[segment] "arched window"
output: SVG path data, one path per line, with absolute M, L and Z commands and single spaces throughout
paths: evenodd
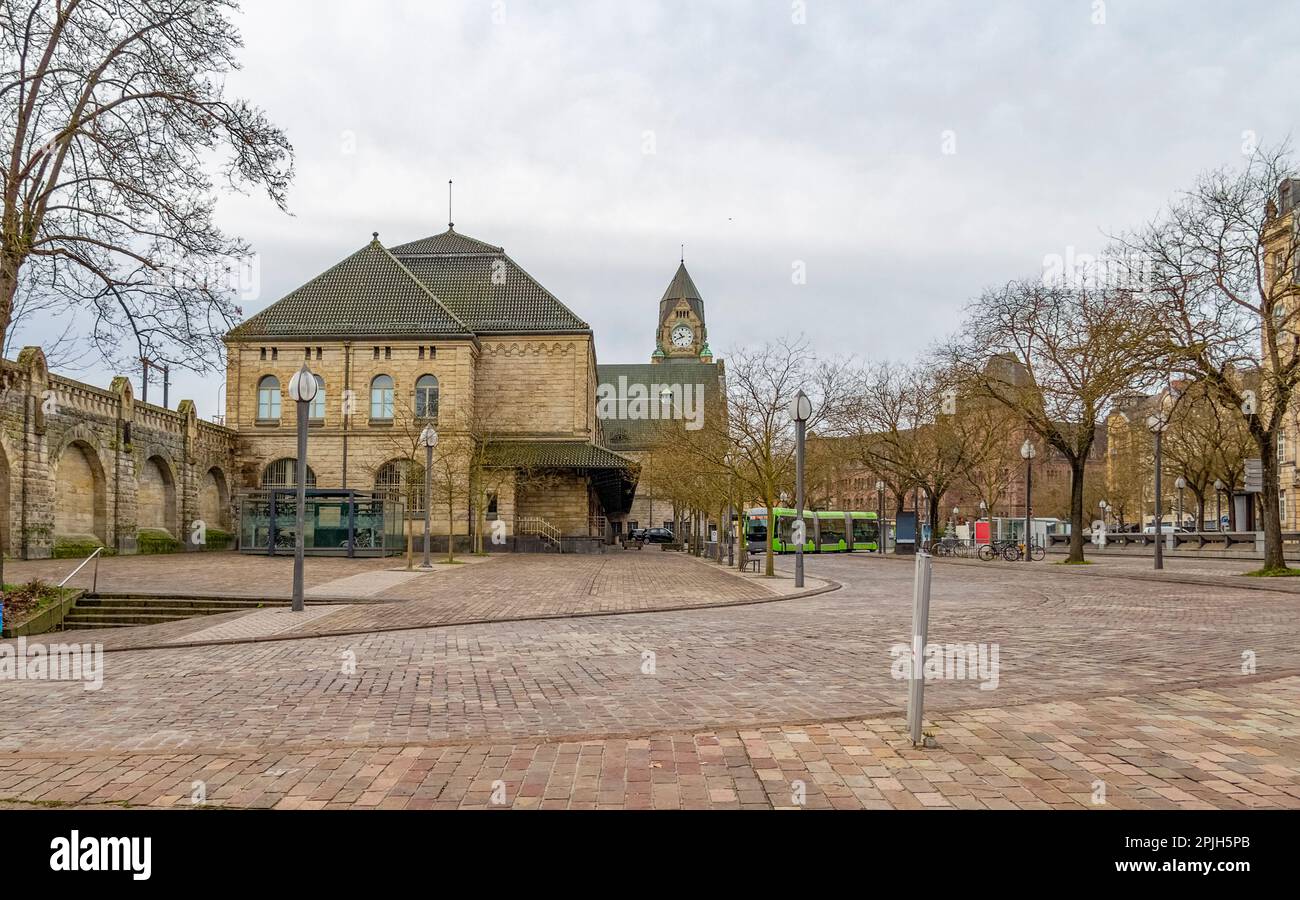
M 325 383 L 322 375 L 316 374 L 315 378 L 317 385 L 317 392 L 310 404 L 309 413 L 309 419 L 313 421 L 321 421 L 325 420 L 326 400 Z
M 270 375 L 266 375 L 258 382 L 258 395 L 257 418 L 261 420 L 279 420 L 281 416 L 281 403 L 280 384 L 277 377 Z
M 392 420 L 394 411 L 394 386 L 393 379 L 387 375 L 378 375 L 371 381 L 370 414 L 371 420 Z
M 402 486 L 401 465 L 400 460 L 392 460 L 383 464 L 376 472 L 374 486 L 375 493 L 381 495 L 386 499 L 396 500 L 401 499 Z
M 276 461 L 267 466 L 262 475 L 261 483 L 263 488 L 280 488 L 296 486 L 296 472 L 297 460 L 292 458 L 285 458 Z M 306 487 L 316 487 L 316 475 L 309 465 L 306 474 Z
M 437 377 L 429 373 L 420 377 L 416 382 L 415 395 L 416 416 L 420 419 L 436 420 L 438 416 L 439 394 L 439 383 Z
M 385 463 L 376 471 L 374 489 L 376 494 L 386 500 L 404 502 L 407 515 L 412 517 L 424 515 L 424 467 L 412 461 L 394 459 Z

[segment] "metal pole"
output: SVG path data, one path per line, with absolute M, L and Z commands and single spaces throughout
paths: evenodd
M 1154 567 L 1157 571 L 1163 569 L 1163 542 L 1164 538 L 1162 522 L 1162 480 L 1161 476 L 1162 466 L 1162 430 L 1157 428 L 1154 435 L 1155 519 L 1155 533 L 1156 537 L 1155 546 Z
M 884 497 L 883 490 L 878 490 L 878 554 L 885 554 L 886 532 L 884 516 Z
M 169 366 L 165 365 L 162 367 L 163 377 L 163 408 L 169 408 Z
M 1025 562 L 1031 561 L 1030 545 L 1031 533 L 1032 501 L 1032 456 L 1026 459 L 1026 487 L 1025 510 L 1025 533 L 1024 537 L 1025 555 Z
M 149 362 L 147 358 L 141 356 L 142 372 L 142 388 L 141 401 L 147 403 L 148 399 L 149 371 Z
M 426 445 L 426 460 L 424 484 L 425 501 L 424 520 L 424 550 L 421 568 L 431 568 L 430 551 L 431 507 L 431 484 L 432 446 Z M 449 532 L 448 538 L 449 542 L 453 539 Z
M 292 611 L 304 611 L 303 589 L 305 540 L 305 509 L 307 436 L 308 426 L 308 402 L 297 400 L 296 404 L 297 408 L 297 448 L 296 525 L 292 604 Z
M 804 466 L 805 422 L 800 418 L 796 423 L 796 520 L 800 525 L 800 530 L 803 531 L 804 483 L 803 485 Z M 805 533 L 805 540 L 797 542 L 795 554 L 795 587 L 801 589 L 804 585 L 804 565 L 803 554 L 806 537 Z
M 1215 531 L 1220 531 L 1222 527 L 1221 524 L 1222 519 L 1221 504 L 1221 491 L 1217 488 L 1215 489 L 1216 499 L 1216 512 Z
M 931 556 L 922 549 L 917 554 L 914 575 L 914 596 L 912 630 L 912 669 L 909 687 L 908 716 L 909 734 L 913 745 L 920 745 L 922 741 L 924 679 L 924 654 L 927 641 L 931 574 Z
M 1183 527 L 1184 519 L 1184 490 L 1181 486 L 1178 490 L 1178 512 L 1177 527 L 1179 528 Z

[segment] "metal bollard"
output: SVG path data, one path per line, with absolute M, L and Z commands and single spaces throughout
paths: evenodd
M 922 550 L 916 555 L 912 633 L 912 676 L 909 687 L 908 718 L 909 735 L 914 746 L 922 745 L 922 734 L 924 681 L 924 651 L 927 643 L 932 561 L 931 556 Z

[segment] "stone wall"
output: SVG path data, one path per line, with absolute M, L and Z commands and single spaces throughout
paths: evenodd
M 166 533 L 182 547 L 204 549 L 191 538 L 207 529 L 233 530 L 232 485 L 235 472 L 235 433 L 229 429 L 198 420 L 191 400 L 182 401 L 176 411 L 136 401 L 129 380 L 118 376 L 107 390 L 49 373 L 41 349 L 27 346 L 16 361 L 0 360 L 0 547 L 9 555 L 24 558 L 46 558 L 63 548 L 68 553 L 98 543 L 120 553 L 136 553 L 140 528 Z
M 326 395 L 321 415 L 309 424 L 307 462 L 318 486 L 374 491 L 377 472 L 390 460 L 425 459 L 416 439 L 426 423 L 437 426 L 441 448 L 466 443 L 470 434 L 592 441 L 595 436 L 595 362 L 589 334 L 554 336 L 495 336 L 482 340 L 402 341 L 298 341 L 272 340 L 228 343 L 226 425 L 236 434 L 239 464 L 235 493 L 260 488 L 267 468 L 278 461 L 297 459 L 297 434 L 294 405 L 288 395 L 289 380 L 304 362 L 323 379 Z M 584 486 L 581 496 L 565 488 L 546 505 L 585 529 L 589 503 L 585 479 L 578 480 Z M 438 378 L 439 415 L 433 420 L 416 418 L 415 384 L 425 374 Z M 383 374 L 394 380 L 394 407 L 391 421 L 371 417 L 371 381 Z M 516 509 L 512 475 L 495 476 L 492 486 L 498 495 L 498 516 L 513 528 L 515 514 L 535 514 Z M 461 455 L 455 534 L 469 532 L 468 451 Z M 279 417 L 258 417 L 258 389 L 269 375 L 279 384 Z M 434 534 L 448 533 L 447 500 L 435 489 L 431 527 Z M 423 532 L 423 518 L 417 514 L 411 527 L 417 535 Z

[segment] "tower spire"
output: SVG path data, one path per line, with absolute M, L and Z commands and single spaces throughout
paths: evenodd
M 680 246 L 681 250 L 680 261 L 684 266 L 684 242 Z

